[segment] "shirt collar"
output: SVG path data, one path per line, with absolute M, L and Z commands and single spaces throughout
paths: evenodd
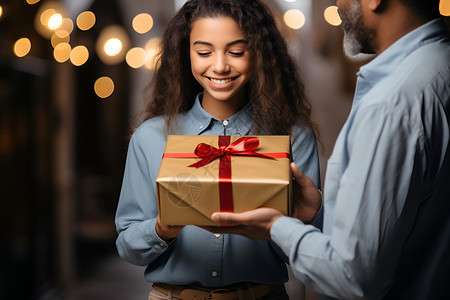
M 448 36 L 448 31 L 444 21 L 440 18 L 431 21 L 421 26 L 406 34 L 366 65 L 362 66 L 357 74 L 358 77 L 369 81 L 371 86 L 375 85 L 379 81 L 395 70 L 403 60 L 406 57 L 415 50 L 420 47 L 444 36 Z
M 193 121 L 195 125 L 197 130 L 196 134 L 200 134 L 204 131 L 207 130 L 211 123 L 215 121 L 222 122 L 222 121 L 213 116 L 203 109 L 201 102 L 202 97 L 204 93 L 199 93 L 196 98 L 192 108 L 187 112 L 188 118 Z M 252 119 L 251 121 L 252 108 L 250 103 L 249 103 L 236 113 L 227 119 L 236 129 L 239 135 L 246 135 L 250 132 L 251 125 Z

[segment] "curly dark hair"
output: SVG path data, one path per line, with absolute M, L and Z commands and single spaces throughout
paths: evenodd
M 246 87 L 248 98 L 253 110 L 252 121 L 252 128 L 255 133 L 282 134 L 289 134 L 294 124 L 314 128 L 310 118 L 311 110 L 310 105 L 304 94 L 304 87 L 295 64 L 288 51 L 286 43 L 277 27 L 275 20 L 267 6 L 258 0 L 189 0 L 169 22 L 162 37 L 160 56 L 157 63 L 157 68 L 151 82 L 146 89 L 146 104 L 143 111 L 144 121 L 155 116 L 164 116 L 166 120 L 166 127 L 170 130 L 174 124 L 175 116 L 190 109 L 193 105 L 197 94 L 203 91 L 202 86 L 196 81 L 191 72 L 190 57 L 190 35 L 192 23 L 199 18 L 224 16 L 233 18 L 240 27 L 248 43 L 248 47 L 252 69 L 249 82 Z

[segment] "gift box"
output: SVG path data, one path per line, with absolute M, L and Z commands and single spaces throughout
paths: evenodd
M 290 139 L 289 135 L 269 136 L 239 136 L 169 135 L 156 181 L 156 187 L 160 220 L 165 225 L 182 225 L 217 226 L 210 218 L 212 213 L 220 211 L 237 212 L 242 212 L 261 207 L 268 207 L 276 209 L 284 214 L 289 215 L 291 204 L 291 184 L 292 176 L 290 168 Z

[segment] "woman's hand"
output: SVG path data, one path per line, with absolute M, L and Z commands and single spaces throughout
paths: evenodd
M 169 241 L 177 237 L 184 226 L 171 226 L 165 225 L 160 222 L 160 218 L 158 214 L 155 229 L 159 237 L 166 241 Z

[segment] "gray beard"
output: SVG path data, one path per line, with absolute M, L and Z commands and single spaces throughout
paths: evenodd
M 362 21 L 362 13 L 361 4 L 360 0 L 353 0 L 350 7 L 348 11 L 341 16 L 343 23 L 344 32 L 343 45 L 344 51 L 346 55 L 351 56 L 356 56 L 361 53 L 373 53 L 372 48 L 369 41 L 373 38 L 374 34 L 371 30 L 364 28 Z
M 346 55 L 351 56 L 355 56 L 361 53 L 363 49 L 362 45 L 355 36 L 353 32 L 346 32 L 344 33 L 343 44 L 343 48 Z

